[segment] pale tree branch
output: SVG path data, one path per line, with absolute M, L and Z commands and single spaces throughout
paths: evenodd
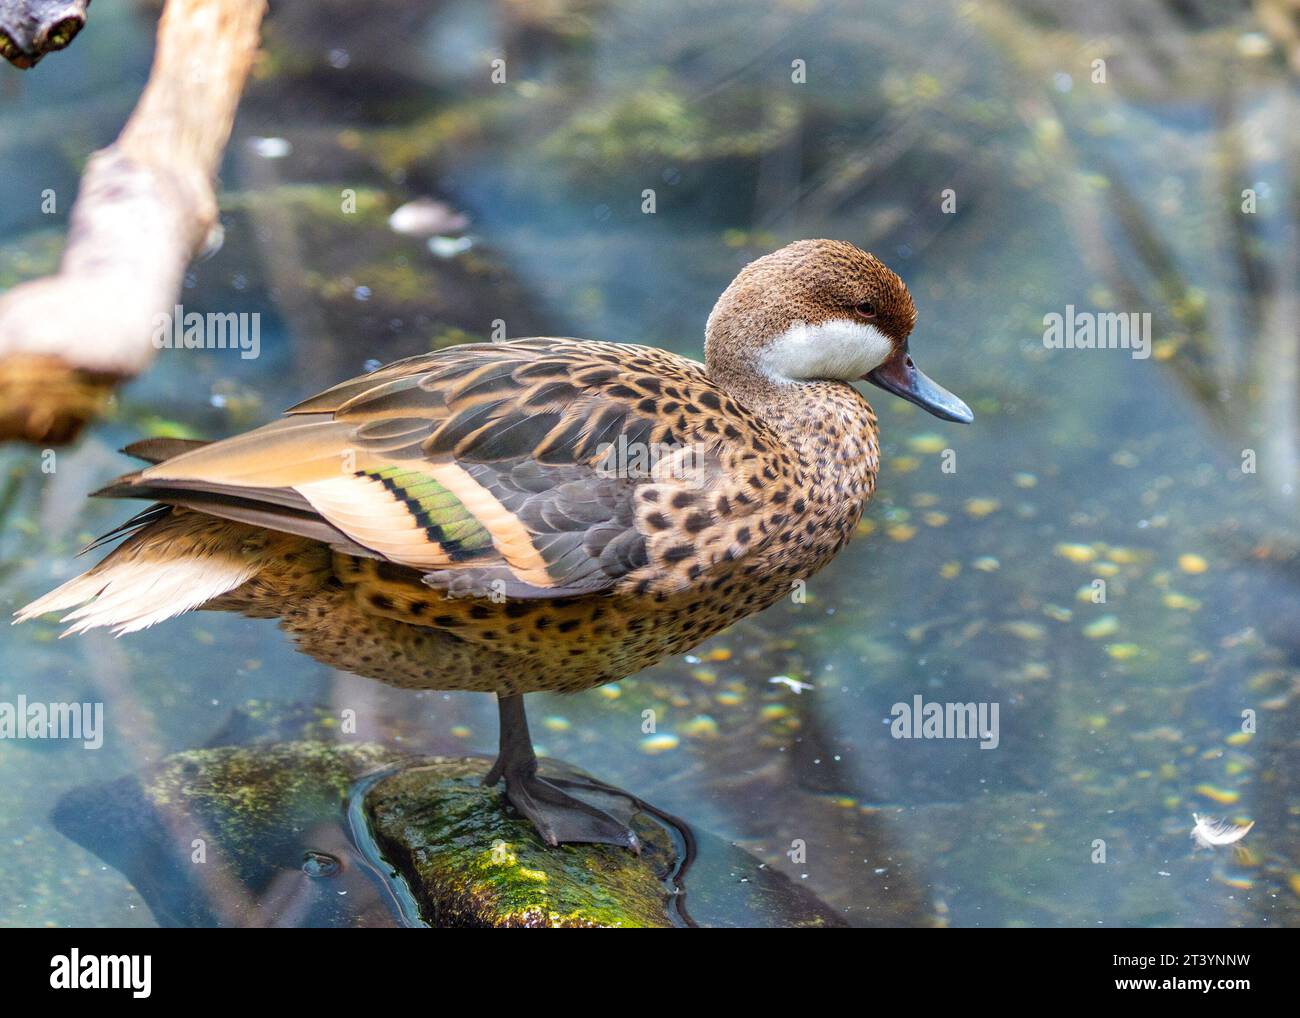
M 116 142 L 90 157 L 71 213 L 67 245 L 56 274 L 22 284 L 0 297 L 0 438 L 46 443 L 70 441 L 99 410 L 117 383 L 143 372 L 156 354 L 151 335 L 159 315 L 172 313 L 186 267 L 218 220 L 214 178 L 230 133 L 239 99 L 257 49 L 265 0 L 167 0 L 159 25 L 155 60 L 144 93 Z

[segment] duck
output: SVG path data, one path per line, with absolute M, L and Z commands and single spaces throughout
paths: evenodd
M 845 240 L 797 240 L 747 264 L 721 294 L 706 322 L 703 362 L 650 346 L 552 337 L 460 345 L 395 361 L 300 402 L 271 423 L 219 441 L 148 438 L 122 450 L 146 464 L 93 494 L 153 503 L 91 546 L 120 542 L 100 563 L 17 611 L 16 623 L 63 611 L 68 635 L 107 626 L 120 636 L 198 608 L 276 620 L 304 653 L 333 667 L 405 688 L 494 693 L 500 723 L 498 754 L 485 778 L 550 846 L 583 842 L 640 848 L 629 826 L 571 793 L 613 787 L 541 776 L 522 699 L 528 692 L 576 692 L 630 676 L 776 603 L 827 564 L 848 543 L 875 488 L 880 459 L 877 416 L 855 384 L 863 380 L 950 422 L 970 423 L 970 407 L 917 368 L 909 344 L 917 313 L 906 283 L 880 260 Z

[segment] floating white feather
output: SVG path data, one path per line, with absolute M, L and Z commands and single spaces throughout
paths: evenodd
M 1203 816 L 1193 813 L 1194 826 L 1190 834 L 1199 847 L 1214 848 L 1230 845 L 1240 841 L 1254 827 L 1254 820 L 1244 825 L 1209 816 Z

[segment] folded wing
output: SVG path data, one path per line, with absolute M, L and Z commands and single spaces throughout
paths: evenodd
M 143 497 L 326 542 L 351 554 L 381 558 L 423 572 L 426 583 L 454 594 L 552 598 L 605 590 L 640 568 L 674 540 L 675 528 L 644 525 L 664 499 L 700 504 L 688 541 L 719 524 L 720 505 L 737 515 L 750 500 L 729 498 L 729 430 L 724 398 L 696 363 L 650 348 L 556 339 L 462 346 L 401 361 L 334 387 L 293 408 L 279 421 L 226 440 L 181 450 L 103 490 L 105 495 Z M 172 449 L 144 450 L 161 456 Z M 669 450 L 661 461 L 653 450 Z

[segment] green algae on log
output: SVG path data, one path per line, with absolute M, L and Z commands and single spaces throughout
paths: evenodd
M 480 758 L 453 759 L 435 758 L 382 778 L 367 792 L 365 806 L 374 838 L 387 860 L 405 875 L 427 923 L 442 927 L 668 927 L 674 925 L 669 913 L 670 893 L 663 882 L 677 863 L 675 845 L 664 828 L 638 812 L 630 822 L 644 846 L 641 856 L 608 845 L 566 845 L 551 849 L 539 840 L 530 822 L 507 812 L 500 787 L 488 789 L 480 784 L 490 762 Z
M 643 844 L 642 855 L 605 845 L 545 846 L 530 823 L 508 811 L 501 789 L 481 786 L 490 761 L 482 758 L 430 758 L 376 781 L 364 796 L 369 832 L 387 863 L 400 872 L 425 921 L 436 926 L 509 927 L 662 927 L 692 924 L 713 927 L 844 927 L 844 918 L 810 892 L 750 854 L 705 831 L 693 831 L 698 853 L 680 880 L 686 897 L 677 898 L 668 877 L 683 862 L 671 832 L 642 812 L 632 812 L 628 798 L 614 795 L 589 800 L 633 826 Z M 588 777 L 561 762 L 547 759 L 540 762 L 543 776 Z

